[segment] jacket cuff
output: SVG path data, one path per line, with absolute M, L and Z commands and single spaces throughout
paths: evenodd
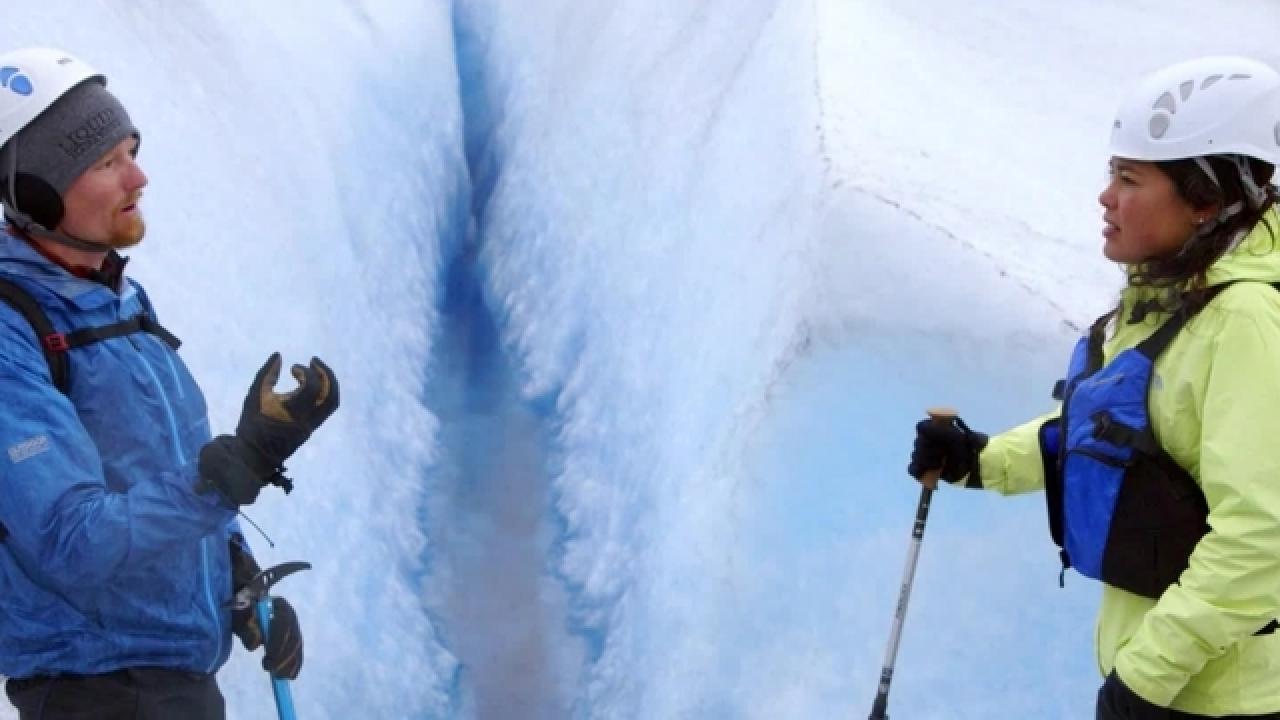
M 1120 680 L 1136 695 L 1148 702 L 1163 708 L 1170 707 L 1174 699 L 1189 680 L 1189 676 L 1166 667 L 1161 669 L 1150 667 L 1151 663 L 1143 662 L 1140 655 L 1127 649 L 1116 656 L 1115 671 Z
M 980 472 L 984 488 L 1006 495 L 1011 495 L 1041 490 L 1044 486 L 1044 466 L 1038 433 L 1042 424 L 1057 413 L 1042 416 L 999 434 L 992 436 L 979 456 Z

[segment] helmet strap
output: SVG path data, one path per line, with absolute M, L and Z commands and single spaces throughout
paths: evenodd
M 1268 199 L 1268 193 L 1256 182 L 1247 158 L 1242 155 L 1232 155 L 1232 160 L 1237 167 L 1249 206 L 1254 209 L 1261 209 Z
M 1186 254 L 1196 239 L 1207 236 L 1232 218 L 1245 210 L 1246 206 L 1255 210 L 1262 208 L 1268 200 L 1268 195 L 1265 189 L 1259 186 L 1249 165 L 1247 157 L 1237 154 L 1223 156 L 1232 162 L 1237 169 L 1245 198 L 1221 209 L 1216 216 L 1199 226 L 1180 251 L 1179 255 Z M 1219 189 L 1223 189 L 1219 179 L 1205 156 L 1195 156 L 1194 160 L 1197 165 Z M 1248 234 L 1247 229 L 1236 233 L 1227 247 L 1228 252 L 1235 249 Z
M 1215 172 L 1205 156 L 1195 156 L 1194 160 L 1198 167 L 1207 175 L 1214 185 L 1221 189 L 1221 184 Z

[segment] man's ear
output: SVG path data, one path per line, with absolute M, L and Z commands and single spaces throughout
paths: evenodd
M 17 209 L 31 217 L 33 220 L 49 230 L 55 230 L 63 219 L 64 207 L 61 196 L 51 185 L 35 175 L 19 172 L 16 176 L 14 185 Z M 8 193 L 7 187 L 3 189 L 6 197 Z

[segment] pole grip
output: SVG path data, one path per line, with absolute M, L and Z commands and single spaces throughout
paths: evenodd
M 926 412 L 934 423 L 945 426 L 953 423 L 958 414 L 955 409 L 948 407 L 929 408 Z M 931 490 L 936 489 L 943 468 L 940 467 L 936 469 L 927 471 L 921 477 L 920 482 L 927 488 Z

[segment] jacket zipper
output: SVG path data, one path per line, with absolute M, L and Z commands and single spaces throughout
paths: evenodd
M 214 599 L 210 579 L 211 572 L 207 550 L 207 537 L 200 540 L 203 583 L 207 602 L 213 620 L 217 642 L 217 649 L 205 673 L 212 673 L 216 668 L 217 661 L 221 656 L 223 647 L 223 635 L 220 612 Z M 181 448 L 178 430 L 172 408 L 163 386 L 139 345 L 130 337 L 130 344 L 138 351 L 139 359 L 156 385 L 157 391 L 161 394 L 170 429 L 174 452 L 180 464 L 186 464 L 186 459 Z

